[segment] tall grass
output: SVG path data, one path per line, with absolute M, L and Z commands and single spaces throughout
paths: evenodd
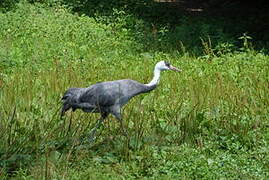
M 120 174 L 130 178 L 141 177 L 156 177 L 160 175 L 166 177 L 196 178 L 207 177 L 224 177 L 251 178 L 268 177 L 268 135 L 269 79 L 269 65 L 268 56 L 248 48 L 242 51 L 217 55 L 213 54 L 209 46 L 204 45 L 205 55 L 198 58 L 185 54 L 144 51 L 141 45 L 133 39 L 129 30 L 117 31 L 108 25 L 101 24 L 89 17 L 73 15 L 63 8 L 48 9 L 27 4 L 20 4 L 16 11 L 0 15 L 1 24 L 0 45 L 1 59 L 0 120 L 0 175 L 11 174 L 18 171 L 17 177 L 30 175 L 34 178 L 58 178 L 71 177 L 76 178 L 85 177 L 106 178 Z M 129 137 L 125 139 L 118 130 L 119 126 L 111 115 L 98 132 L 98 138 L 95 144 L 84 143 L 80 142 L 88 133 L 98 118 L 98 114 L 87 114 L 80 111 L 70 112 L 63 118 L 59 118 L 60 100 L 63 93 L 68 87 L 85 87 L 96 82 L 128 78 L 134 79 L 145 83 L 151 81 L 153 68 L 156 62 L 165 58 L 174 65 L 183 69 L 183 73 L 163 72 L 159 87 L 151 93 L 135 97 L 124 109 L 123 117 L 125 125 L 128 127 Z M 256 160 L 239 159 L 252 157 Z M 217 173 L 220 169 L 225 176 Z M 208 169 L 200 169 L 204 164 Z M 233 157 L 236 153 L 240 157 Z

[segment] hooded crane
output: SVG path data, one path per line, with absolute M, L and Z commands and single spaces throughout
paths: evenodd
M 169 63 L 164 61 L 160 61 L 155 65 L 154 72 L 154 76 L 152 80 L 147 84 L 140 83 L 134 80 L 128 79 L 118 80 L 114 81 L 110 81 L 97 83 L 86 88 L 69 88 L 64 94 L 62 98 L 63 104 L 61 114 L 62 117 L 65 112 L 71 109 L 74 111 L 77 109 L 80 109 L 85 112 L 94 113 L 100 113 L 101 117 L 94 128 L 91 133 L 91 137 L 93 138 L 97 129 L 98 129 L 106 117 L 110 114 L 114 115 L 119 122 L 122 130 L 125 135 L 127 135 L 123 125 L 121 114 L 121 108 L 133 97 L 142 93 L 146 93 L 151 91 L 156 88 L 159 82 L 160 78 L 160 72 L 166 70 L 181 71 Z

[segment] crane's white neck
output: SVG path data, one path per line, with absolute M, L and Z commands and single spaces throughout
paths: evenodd
M 160 79 L 160 75 L 161 71 L 159 68 L 155 67 L 154 71 L 154 75 L 153 79 L 150 81 L 151 82 L 145 85 L 149 86 L 154 86 L 158 85 Z

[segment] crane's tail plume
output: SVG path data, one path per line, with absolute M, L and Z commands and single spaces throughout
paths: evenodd
M 78 103 L 78 99 L 81 94 L 82 90 L 82 88 L 69 88 L 64 94 L 62 98 L 63 105 L 62 108 L 61 113 L 61 117 L 64 116 L 65 112 L 72 108 L 73 111 L 77 110 L 76 109 L 76 104 Z

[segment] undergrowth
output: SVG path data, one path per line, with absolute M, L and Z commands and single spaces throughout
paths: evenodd
M 0 14 L 0 105 L 0 176 L 4 179 L 10 177 L 17 179 L 128 179 L 136 178 L 169 179 L 179 178 L 186 179 L 202 178 L 207 179 L 223 178 L 244 179 L 265 179 L 269 177 L 269 153 L 268 149 L 269 103 L 269 63 L 267 55 L 254 49 L 251 43 L 251 37 L 243 33 L 241 37 L 234 37 L 225 34 L 220 30 L 205 26 L 191 25 L 184 24 L 171 34 L 165 27 L 154 30 L 152 26 L 140 19 L 123 11 L 115 10 L 111 17 L 92 18 L 87 16 L 74 14 L 63 6 L 48 7 L 40 4 L 19 3 L 14 10 Z M 182 69 L 182 73 L 163 72 L 159 87 L 151 93 L 135 97 L 124 109 L 124 123 L 128 127 L 129 137 L 127 138 L 121 135 L 117 121 L 111 116 L 98 131 L 98 138 L 94 145 L 80 140 L 85 138 L 97 119 L 99 114 L 87 114 L 80 111 L 70 112 L 63 118 L 59 118 L 60 100 L 63 93 L 68 87 L 85 87 L 96 82 L 130 78 L 146 83 L 150 81 L 155 63 L 164 59 Z M 190 34 L 184 37 L 179 33 L 188 34 L 190 28 L 201 32 L 200 39 L 192 39 Z M 188 46 L 197 46 L 197 52 L 188 50 Z M 178 42 L 177 46 L 169 43 L 173 39 Z M 237 40 L 241 45 L 234 43 L 233 39 Z

